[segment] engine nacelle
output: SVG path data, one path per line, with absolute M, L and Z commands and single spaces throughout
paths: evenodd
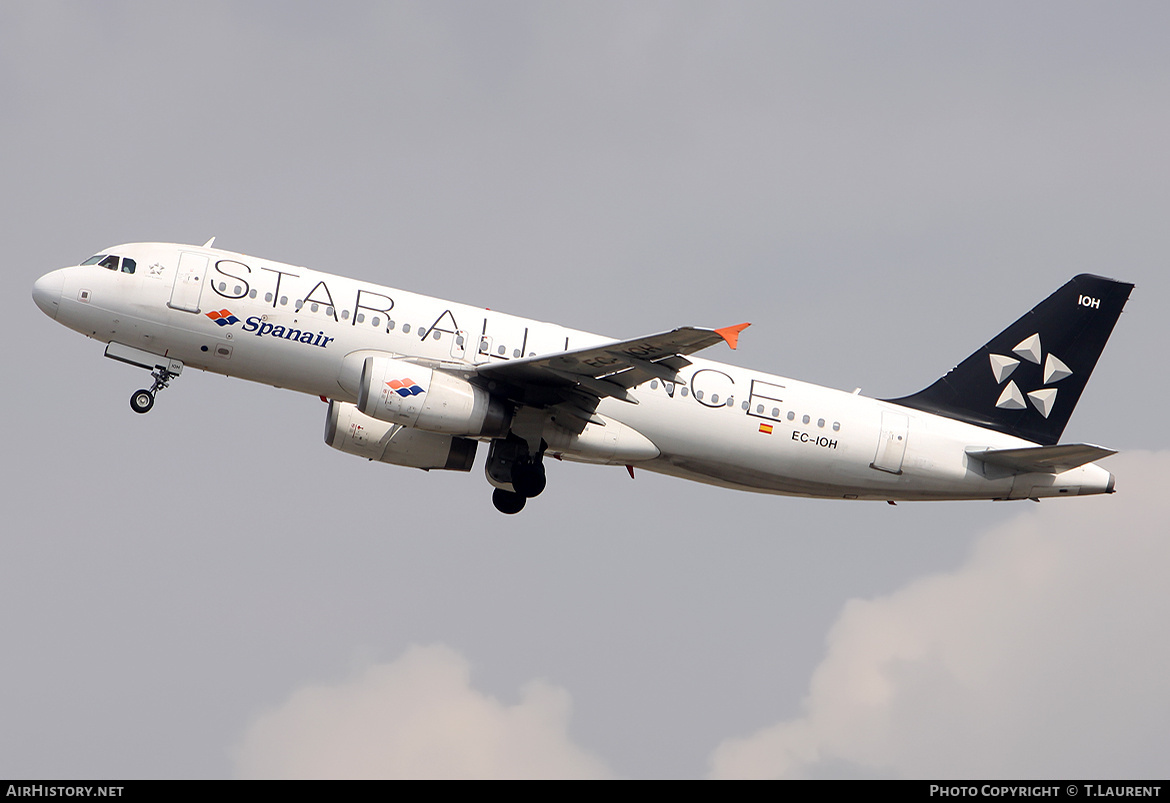
M 358 409 L 367 416 L 430 432 L 475 437 L 498 437 L 507 433 L 510 422 L 510 412 L 504 403 L 483 389 L 461 378 L 396 358 L 372 356 L 365 358 L 361 375 Z
M 330 401 L 324 439 L 328 445 L 343 452 L 391 464 L 427 469 L 441 469 L 469 472 L 474 462 L 477 444 L 475 440 L 413 429 L 394 423 L 374 419 L 362 414 L 354 405 L 346 402 Z

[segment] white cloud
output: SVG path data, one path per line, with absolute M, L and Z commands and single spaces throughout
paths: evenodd
M 881 599 L 849 601 L 828 636 L 827 654 L 813 675 L 802 716 L 720 744 L 710 759 L 714 777 L 800 777 L 847 774 L 917 777 L 1165 777 L 1165 746 L 1170 740 L 1170 648 L 1166 635 L 1170 614 L 1170 588 L 1165 579 L 1170 560 L 1170 495 L 1160 486 L 1170 471 L 1170 452 L 1121 455 L 1109 463 L 1119 478 L 1116 496 L 1038 504 L 980 539 L 966 563 L 955 572 L 922 578 Z
M 469 665 L 463 657 L 443 645 L 410 648 L 398 661 L 370 667 L 348 682 L 333 686 L 314 686 L 299 690 L 276 709 L 259 717 L 249 728 L 236 755 L 236 775 L 253 778 L 606 778 L 610 773 L 600 761 L 572 743 L 566 731 L 572 703 L 567 692 L 539 680 L 526 684 L 518 704 L 509 706 L 471 687 Z

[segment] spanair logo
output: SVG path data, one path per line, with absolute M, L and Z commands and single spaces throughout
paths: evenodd
M 404 398 L 424 393 L 424 389 L 411 379 L 405 378 L 401 380 L 391 380 L 386 383 L 394 392 Z
M 315 334 L 311 331 L 298 329 L 291 326 L 277 325 L 267 321 L 267 316 L 249 316 L 242 325 L 243 332 L 251 333 L 258 337 L 270 336 L 297 343 L 325 348 L 336 338 L 325 335 L 323 331 L 319 331 Z M 238 318 L 227 308 L 205 314 L 220 327 L 230 326 L 240 322 Z M 227 338 L 233 337 L 228 333 Z
M 1029 402 L 1044 418 L 1048 418 L 1054 406 L 1058 391 L 1056 387 L 1046 387 L 1073 375 L 1071 369 L 1061 360 L 1051 353 L 1042 359 L 1043 353 L 1039 334 L 1034 334 L 1017 345 L 1011 352 L 1020 358 L 996 354 L 989 355 L 992 371 L 998 384 L 1005 386 L 995 406 L 1007 410 L 1025 410 Z M 1043 362 L 1043 387 L 1024 394 L 1015 381 L 1010 378 L 1020 365 L 1022 360 L 1040 367 Z
M 205 315 L 221 327 L 232 325 L 239 322 L 239 319 L 226 309 L 210 312 Z

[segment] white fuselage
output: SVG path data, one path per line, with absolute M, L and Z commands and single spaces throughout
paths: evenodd
M 117 246 L 104 252 L 134 259 L 135 273 L 114 272 L 97 265 L 63 268 L 37 281 L 37 302 L 62 324 L 105 343 L 116 343 L 180 360 L 184 365 L 341 401 L 357 402 L 354 380 L 364 354 L 390 354 L 456 369 L 610 343 L 609 338 L 537 321 L 211 248 L 148 243 Z M 1035 445 L 1018 438 L 883 401 L 693 357 L 676 384 L 653 379 L 630 390 L 638 404 L 604 397 L 596 413 L 633 430 L 657 446 L 658 457 L 636 461 L 616 447 L 611 455 L 575 454 L 549 438 L 549 453 L 571 459 L 624 464 L 711 484 L 753 491 L 816 497 L 891 500 L 1030 498 L 1112 491 L 1112 475 L 1093 463 L 1058 474 L 1014 474 L 969 457 L 970 448 L 1015 448 Z M 226 311 L 219 323 L 208 314 Z M 44 304 L 55 296 L 51 313 Z

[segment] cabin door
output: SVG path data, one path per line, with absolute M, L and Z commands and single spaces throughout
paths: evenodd
M 872 468 L 895 474 L 901 474 L 904 455 L 907 443 L 908 427 L 908 416 L 883 411 L 881 431 L 874 460 L 871 464 Z
M 181 251 L 170 300 L 167 305 L 173 309 L 195 313 L 200 311 L 199 305 L 209 260 L 207 256 Z

